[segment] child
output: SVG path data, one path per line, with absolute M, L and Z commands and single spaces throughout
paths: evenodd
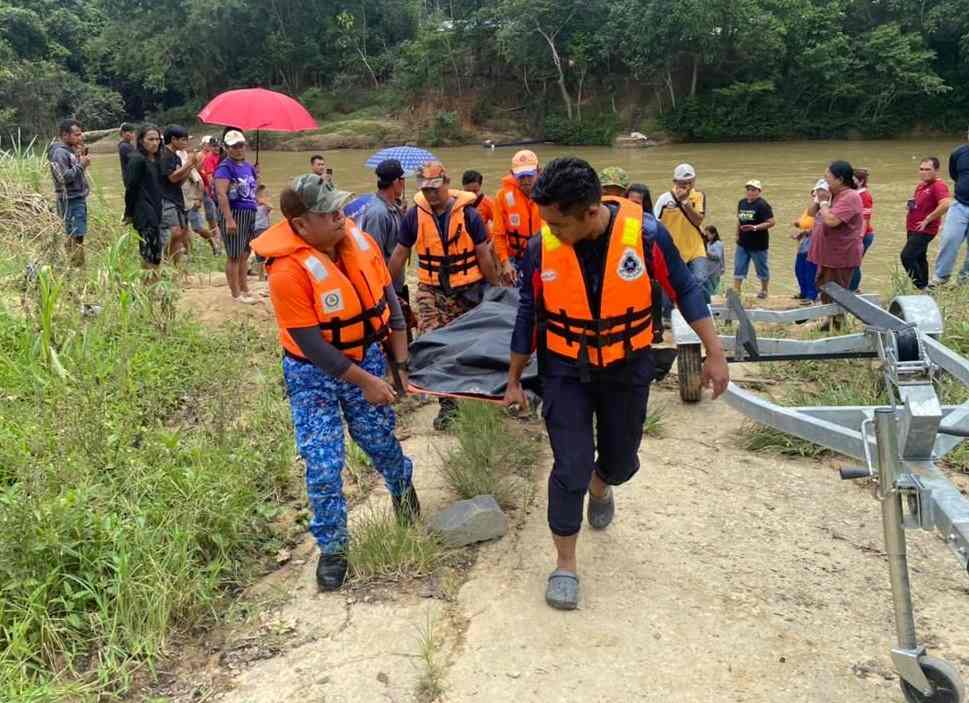
M 717 229 L 714 225 L 706 225 L 704 229 L 704 238 L 707 244 L 707 258 L 709 262 L 709 274 L 704 283 L 704 289 L 709 297 L 718 293 L 720 280 L 725 270 L 725 261 L 724 246 Z
M 256 192 L 257 210 L 254 226 L 254 237 L 257 237 L 269 228 L 270 224 L 270 216 L 273 209 L 271 203 L 269 189 L 265 184 L 259 184 Z M 256 254 L 256 268 L 258 275 L 258 280 L 263 281 L 266 279 L 265 265 L 265 258 Z
M 811 244 L 811 235 L 815 219 L 808 214 L 809 210 L 805 209 L 800 218 L 794 221 L 795 232 L 791 236 L 799 245 L 795 263 L 795 274 L 799 287 L 799 293 L 793 297 L 801 301 L 801 305 L 811 305 L 816 301 L 818 294 L 816 283 L 817 265 L 807 260 Z M 811 193 L 811 204 L 815 201 L 818 190 L 828 190 L 828 185 L 825 179 L 819 179 Z

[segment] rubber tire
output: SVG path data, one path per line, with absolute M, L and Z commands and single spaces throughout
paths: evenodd
M 952 665 L 941 659 L 926 656 L 919 659 L 919 663 L 929 682 L 935 687 L 935 691 L 932 695 L 927 697 L 904 680 L 900 681 L 903 694 L 907 703 L 965 703 L 965 689 L 958 672 Z
M 690 403 L 697 402 L 701 399 L 702 385 L 702 361 L 701 346 L 696 344 L 678 346 L 677 371 L 681 400 Z

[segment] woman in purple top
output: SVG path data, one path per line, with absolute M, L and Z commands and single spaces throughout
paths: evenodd
M 256 196 L 258 184 L 258 176 L 254 166 L 246 160 L 246 139 L 239 130 L 229 130 L 223 140 L 229 154 L 218 166 L 213 174 L 219 209 L 218 219 L 227 257 L 225 273 L 233 299 L 239 303 L 255 304 L 258 300 L 249 294 L 247 279 L 248 260 L 251 242 L 255 235 L 255 222 L 258 205 Z
M 849 288 L 853 271 L 861 265 L 863 246 L 862 237 L 865 226 L 862 199 L 855 189 L 854 170 L 847 161 L 835 161 L 830 164 L 825 176 L 830 188 L 830 197 L 822 190 L 817 191 L 816 202 L 809 210 L 809 214 L 815 217 L 815 225 L 812 234 L 812 247 L 809 257 L 818 266 L 817 281 L 818 290 L 827 282 L 835 282 L 845 289 Z M 844 315 L 837 315 L 832 320 L 838 327 L 844 324 Z M 831 297 L 821 290 L 821 303 L 831 303 Z M 821 329 L 830 329 L 830 323 L 826 323 Z

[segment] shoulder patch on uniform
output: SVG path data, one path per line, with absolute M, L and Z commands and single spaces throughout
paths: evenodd
M 344 303 L 342 291 L 337 289 L 321 293 L 321 301 L 323 306 L 324 312 L 330 314 L 339 312 L 344 309 Z
M 367 251 L 371 248 L 367 238 L 359 228 L 360 227 L 355 227 L 350 231 L 358 247 L 362 251 Z
M 639 279 L 644 275 L 646 270 L 643 260 L 634 248 L 626 248 L 621 256 L 617 271 L 620 278 L 626 281 L 631 281 Z
M 627 217 L 624 222 L 623 228 L 622 241 L 623 245 L 630 247 L 635 246 L 642 235 L 642 222 L 639 218 Z
M 311 254 L 304 262 L 304 266 L 317 281 L 321 281 L 327 278 L 328 273 L 322 262 L 315 256 Z

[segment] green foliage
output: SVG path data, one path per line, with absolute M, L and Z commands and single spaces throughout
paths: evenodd
M 436 114 L 427 132 L 427 143 L 431 146 L 440 146 L 452 143 L 458 143 L 466 139 L 466 135 L 460 123 L 457 112 L 445 111 Z
M 292 480 L 293 451 L 287 408 L 277 371 L 255 381 L 243 396 L 237 378 L 251 376 L 250 359 L 270 353 L 261 335 L 250 325 L 212 332 L 176 312 L 171 282 L 144 285 L 135 240 L 92 200 L 91 218 L 110 246 L 90 245 L 86 275 L 62 269 L 63 253 L 45 247 L 43 232 L 57 232 L 39 211 L 17 211 L 42 197 L 31 189 L 47 166 L 40 157 L 0 157 L 0 182 L 12 199 L 5 203 L 0 242 L 8 254 L 0 265 L 0 386 L 4 391 L 0 410 L 0 700 L 78 700 L 125 690 L 135 669 L 154 664 L 173 629 L 192 626 L 208 618 L 226 589 L 236 589 L 279 545 L 269 529 L 279 497 Z M 40 266 L 35 279 L 21 276 L 28 259 Z M 95 317 L 82 315 L 82 302 L 101 305 Z
M 371 508 L 353 520 L 349 531 L 348 560 L 350 570 L 354 578 L 361 580 L 423 576 L 429 574 L 440 561 L 444 554 L 442 545 L 421 526 L 413 526 L 397 520 L 392 510 Z
M 547 116 L 545 120 L 545 135 L 546 139 L 565 145 L 594 145 L 611 146 L 615 137 L 619 130 L 617 122 L 612 116 L 600 116 L 594 120 L 582 121 L 570 120 L 560 115 L 553 114 Z
M 499 503 L 506 507 L 514 507 L 530 500 L 530 496 L 515 495 L 518 484 L 508 480 L 515 475 L 525 480 L 526 486 L 531 486 L 538 449 L 533 440 L 507 422 L 500 407 L 490 403 L 469 400 L 460 402 L 453 429 L 457 439 L 457 446 L 447 453 L 441 470 L 445 480 L 459 498 L 468 499 L 481 495 L 493 495 Z

